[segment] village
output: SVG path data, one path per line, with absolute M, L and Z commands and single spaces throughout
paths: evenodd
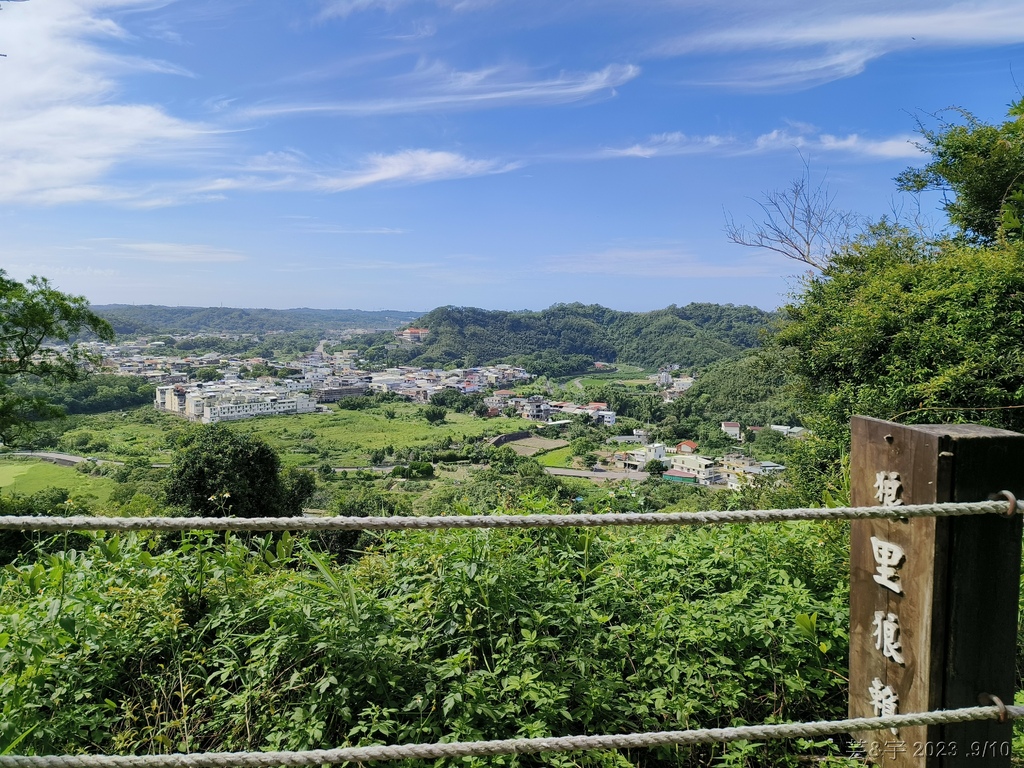
M 261 358 L 239 358 L 216 353 L 179 357 L 155 354 L 152 345 L 144 340 L 94 348 L 106 370 L 127 376 L 141 376 L 155 385 L 154 408 L 190 421 L 208 424 L 276 415 L 295 415 L 326 412 L 341 399 L 388 393 L 418 404 L 430 404 L 434 396 L 448 389 L 483 399 L 477 415 L 487 418 L 505 416 L 523 419 L 564 434 L 574 422 L 613 429 L 619 418 L 606 402 L 579 402 L 537 394 L 519 395 L 514 387 L 531 382 L 536 377 L 524 368 L 502 364 L 450 369 L 398 366 L 375 371 L 363 369 L 357 349 L 323 352 L 323 346 L 299 359 L 284 362 Z M 805 436 L 804 428 L 775 424 L 765 427 L 723 420 L 720 431 L 736 442 L 737 449 L 719 456 L 703 454 L 693 439 L 669 443 L 652 441 L 649 429 L 639 428 L 607 438 L 610 449 L 594 453 L 592 465 L 582 469 L 598 481 L 607 473 L 657 474 L 663 482 L 735 490 L 763 478 L 780 475 L 786 468 L 782 463 L 760 460 L 738 450 L 744 442 L 768 429 L 793 439 Z M 694 385 L 695 377 L 679 373 L 679 366 L 667 365 L 647 377 L 666 403 L 684 395 Z M 428 329 L 409 328 L 395 332 L 395 344 L 420 344 L 429 333 Z M 195 377 L 198 370 L 208 371 L 204 381 Z M 252 376 L 255 370 L 271 374 Z

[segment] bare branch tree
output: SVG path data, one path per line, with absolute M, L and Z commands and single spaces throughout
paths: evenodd
M 803 176 L 792 181 L 788 188 L 764 193 L 762 199 L 756 201 L 764 213 L 765 219 L 759 223 L 752 218 L 750 227 L 738 224 L 727 213 L 726 234 L 731 242 L 746 246 L 768 249 L 784 256 L 807 264 L 819 270 L 824 270 L 848 242 L 861 221 L 859 215 L 837 208 L 835 204 L 836 193 L 831 192 L 824 177 L 817 184 L 813 181 L 809 161 L 804 161 L 805 171 Z

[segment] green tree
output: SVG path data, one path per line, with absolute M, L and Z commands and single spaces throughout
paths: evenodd
M 427 405 L 422 412 L 424 417 L 430 424 L 436 424 L 444 421 L 447 414 L 446 408 L 434 405 Z
M 62 409 L 52 404 L 47 393 L 19 393 L 12 390 L 13 378 L 22 375 L 36 376 L 52 385 L 77 381 L 86 377 L 91 357 L 72 341 L 84 332 L 91 332 L 104 341 L 113 341 L 114 333 L 109 323 L 91 311 L 86 298 L 58 292 L 45 278 L 31 277 L 25 284 L 12 280 L 0 269 L 0 441 L 6 444 L 16 443 L 30 431 L 33 423 L 63 415 Z
M 643 471 L 656 476 L 662 475 L 666 470 L 666 468 L 660 459 L 650 459 L 644 466 Z
M 221 373 L 217 367 L 211 366 L 208 366 L 197 369 L 193 375 L 193 378 L 198 381 L 207 382 L 218 381 L 221 377 Z
M 169 502 L 185 507 L 194 514 L 205 516 L 272 517 L 294 516 L 301 511 L 301 489 L 288 487 L 279 475 L 280 463 L 278 456 L 268 444 L 253 435 L 237 433 L 220 424 L 196 426 L 186 432 L 179 441 L 165 483 L 165 494 Z
M 570 441 L 570 451 L 573 456 L 583 456 L 594 450 L 596 446 L 591 440 L 585 437 L 580 437 Z
M 1024 247 L 1014 244 L 975 247 L 950 240 L 928 246 L 905 229 L 880 224 L 858 242 L 823 275 L 808 282 L 798 301 L 784 308 L 787 319 L 776 342 L 797 352 L 789 358 L 799 377 L 804 401 L 818 412 L 844 422 L 853 412 L 911 421 L 934 420 L 936 408 L 953 418 L 983 419 L 1012 428 L 1024 422 L 1019 410 L 978 410 L 1019 404 L 1024 390 L 1024 302 Z
M 286 516 L 296 516 L 302 514 L 303 507 L 316 491 L 316 480 L 314 474 L 307 470 L 290 468 L 283 471 L 280 476 L 282 504 Z
M 922 147 L 932 155 L 926 166 L 906 170 L 895 179 L 900 189 L 913 192 L 936 190 L 953 195 L 945 198 L 943 206 L 951 224 L 971 241 L 991 244 L 1001 233 L 1012 238 L 1021 238 L 1024 215 L 1024 98 L 1010 105 L 1007 120 L 1000 125 L 983 123 L 966 110 L 952 110 L 963 122 L 953 122 L 941 119 L 937 128 L 929 128 L 920 122 L 919 131 L 924 139 Z
M 786 463 L 794 471 L 790 480 L 803 486 L 804 501 L 818 501 L 825 484 L 838 481 L 841 457 L 849 450 L 849 417 L 859 414 L 906 422 L 977 422 L 1020 431 L 1024 424 L 1024 320 L 1024 243 L 1005 241 L 979 247 L 956 239 L 927 244 L 904 228 L 885 224 L 874 227 L 820 275 L 808 281 L 798 299 L 783 309 L 786 320 L 773 343 L 791 352 L 789 359 L 805 413 L 804 423 L 815 433 L 811 440 L 795 441 Z

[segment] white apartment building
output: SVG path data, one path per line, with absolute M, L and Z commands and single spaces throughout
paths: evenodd
M 154 405 L 158 409 L 174 413 L 190 420 L 205 423 L 245 419 L 265 415 L 308 413 L 316 411 L 316 402 L 309 394 L 302 392 L 289 392 L 285 390 L 247 382 L 230 382 L 205 386 L 189 386 L 175 385 L 163 386 L 156 389 Z
M 615 454 L 616 466 L 626 469 L 643 470 L 647 463 L 652 460 L 661 461 L 663 465 L 667 464 L 666 458 L 666 446 L 661 443 L 654 443 L 627 452 Z
M 691 473 L 696 475 L 698 484 L 705 485 L 713 485 L 721 483 L 720 467 L 715 459 L 695 454 L 677 454 L 670 459 L 672 468 Z

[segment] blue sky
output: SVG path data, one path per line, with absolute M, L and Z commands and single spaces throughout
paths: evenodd
M 825 177 L 839 205 L 873 218 L 915 204 L 896 195 L 892 179 L 902 168 L 923 162 L 913 143 L 915 122 L 953 104 L 998 122 L 1024 82 L 1024 4 L 1018 0 L 789 2 L 782 0 L 545 0 L 294 0 L 270 4 L 232 0 L 0 0 L 0 228 L 0 266 L 20 280 L 37 273 L 93 302 L 427 310 L 443 303 L 518 310 L 574 300 L 636 311 L 701 300 L 777 307 L 799 283 L 799 263 L 729 243 L 723 231 L 727 211 L 740 221 L 758 213 L 754 198 L 801 175 L 807 159 L 815 178 Z M 923 198 L 924 213 L 934 212 L 938 198 Z

